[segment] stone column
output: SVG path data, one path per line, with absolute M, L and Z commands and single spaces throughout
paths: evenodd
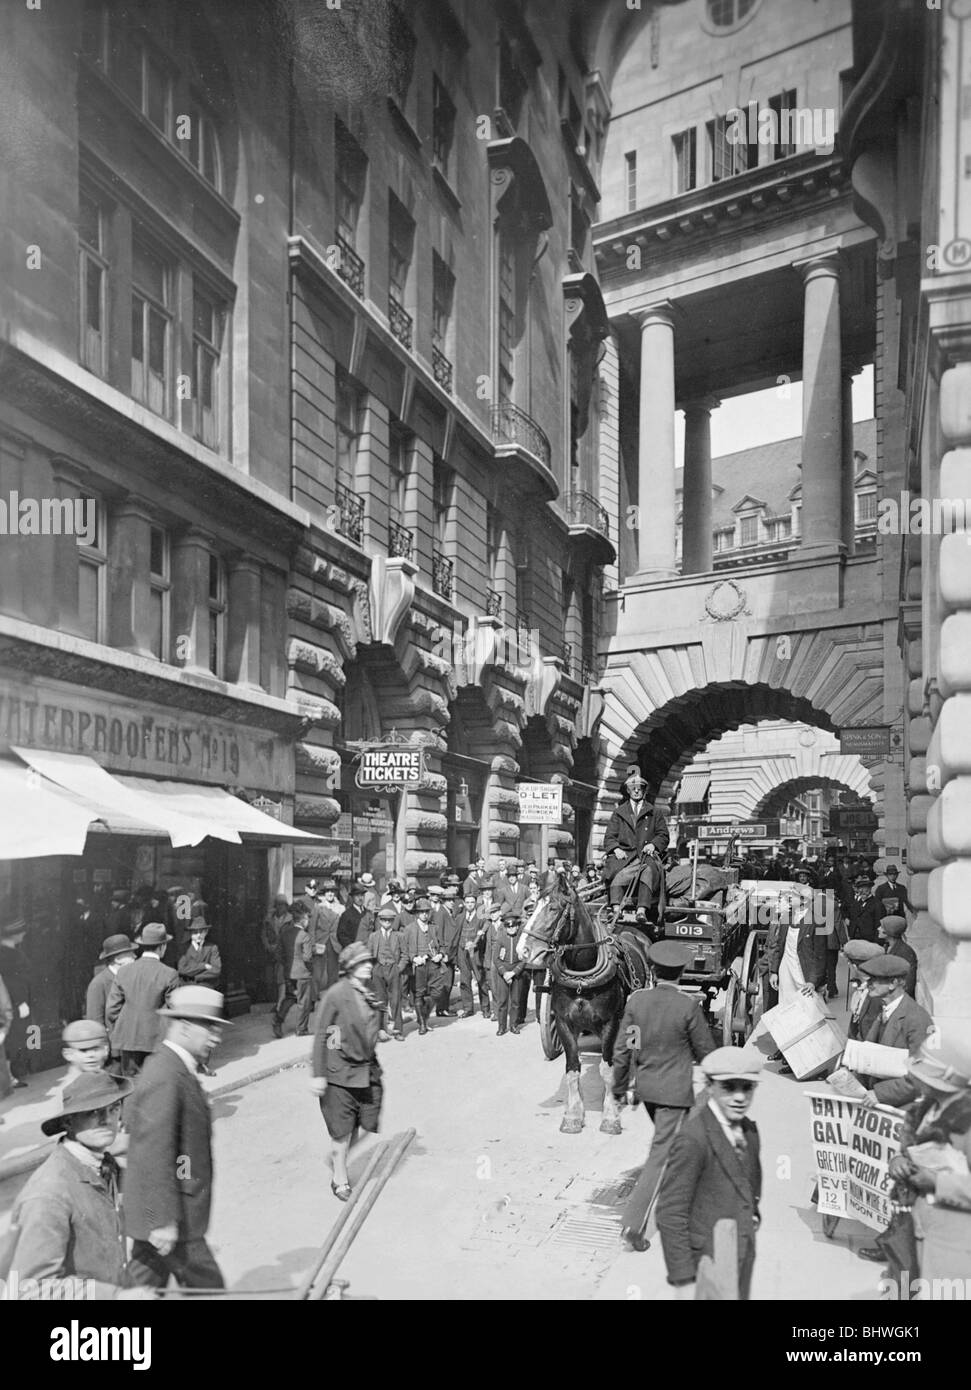
M 711 447 L 710 414 L 720 403 L 716 397 L 706 396 L 684 404 L 685 425 L 683 485 L 683 518 L 682 575 L 710 572 L 713 564 Z
M 209 560 L 211 552 L 211 539 L 194 528 L 189 528 L 172 545 L 172 636 L 175 664 L 188 671 L 209 674 L 208 657 L 209 630 L 208 626 Z
M 142 656 L 153 657 L 151 646 L 150 533 L 153 518 L 137 502 L 125 501 L 113 510 L 109 532 L 108 580 L 108 642 L 114 647 Z
M 802 484 L 802 552 L 818 549 L 833 551 L 842 547 L 841 470 L 843 452 L 839 275 L 839 256 L 834 253 L 796 263 L 804 283 Z
M 855 469 L 852 403 L 852 384 L 854 369 L 844 365 L 841 375 L 841 416 L 842 438 L 841 499 L 842 507 L 842 536 L 847 558 L 852 557 L 855 553 Z
M 674 311 L 672 303 L 664 302 L 636 314 L 641 330 L 638 477 L 639 536 L 638 573 L 661 578 L 675 574 L 675 434 Z
M 261 579 L 260 566 L 255 559 L 243 557 L 230 564 L 228 579 L 228 616 L 226 677 L 229 681 L 252 688 L 261 688 Z

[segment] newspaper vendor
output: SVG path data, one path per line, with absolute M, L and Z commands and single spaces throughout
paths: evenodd
M 871 1021 L 862 1040 L 888 1047 L 906 1049 L 908 1056 L 917 1056 L 933 1027 L 933 1021 L 926 1011 L 905 993 L 905 984 L 909 969 L 908 962 L 891 955 L 880 955 L 861 963 L 860 970 L 868 979 L 868 992 L 872 1007 Z M 897 1107 L 905 1106 L 917 1098 L 919 1088 L 910 1076 L 877 1079 L 860 1075 L 858 1079 L 866 1088 L 867 1093 L 863 1103 L 871 1105 L 880 1103 Z M 874 1002 L 879 1000 L 879 1013 Z

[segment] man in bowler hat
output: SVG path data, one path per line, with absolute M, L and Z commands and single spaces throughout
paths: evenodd
M 112 984 L 121 966 L 133 962 L 136 958 L 136 949 L 126 934 L 113 934 L 104 939 L 98 961 L 102 967 L 94 976 L 88 986 L 86 994 L 85 1018 L 99 1023 L 107 1027 L 107 1003 Z
M 143 948 L 138 959 L 120 968 L 110 988 L 106 1008 L 106 1023 L 110 1030 L 112 1052 L 120 1058 L 125 1076 L 136 1076 L 155 1046 L 159 1034 L 158 1011 L 178 985 L 178 973 L 162 962 L 166 946 L 172 939 L 163 924 L 151 922 L 142 927 L 135 943 Z
M 210 1216 L 213 1175 L 209 1102 L 198 1077 L 199 1065 L 219 1042 L 225 1025 L 223 995 L 203 986 L 190 985 L 176 988 L 158 1014 L 168 1027 L 158 1050 L 146 1061 L 125 1113 L 130 1135 L 125 1192 L 125 1232 L 133 1241 L 129 1271 L 134 1284 L 163 1289 L 172 1278 L 185 1287 L 222 1288 L 225 1282 L 206 1240 Z

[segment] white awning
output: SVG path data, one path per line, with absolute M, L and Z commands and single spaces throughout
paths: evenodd
M 694 771 L 683 774 L 676 804 L 697 803 L 703 803 L 710 787 L 711 775 L 707 772 Z
M 92 809 L 39 776 L 29 768 L 10 762 L 2 761 L 0 768 L 0 858 L 13 860 L 39 857 L 82 854 L 91 819 Z
M 219 787 L 147 779 L 119 774 L 117 781 L 141 794 L 162 799 L 166 805 L 213 828 L 206 832 L 227 839 L 235 835 L 234 843 L 240 843 L 240 836 L 250 843 L 257 839 L 266 842 L 317 841 L 320 837 L 298 829 L 268 815 Z

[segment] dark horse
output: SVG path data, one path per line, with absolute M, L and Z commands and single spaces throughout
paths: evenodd
M 646 956 L 648 941 L 637 932 L 611 933 L 588 908 L 561 872 L 526 923 L 516 952 L 530 967 L 549 965 L 552 978 L 551 1010 L 565 1052 L 567 1093 L 561 1133 L 580 1133 L 585 1119 L 580 1087 L 579 1039 L 582 1034 L 595 1034 L 600 1040 L 602 1060 L 599 1067 L 605 1087 L 601 1132 L 620 1134 L 619 1108 L 613 1098 L 611 1077 L 614 1045 L 629 992 L 644 986 L 648 971 Z

